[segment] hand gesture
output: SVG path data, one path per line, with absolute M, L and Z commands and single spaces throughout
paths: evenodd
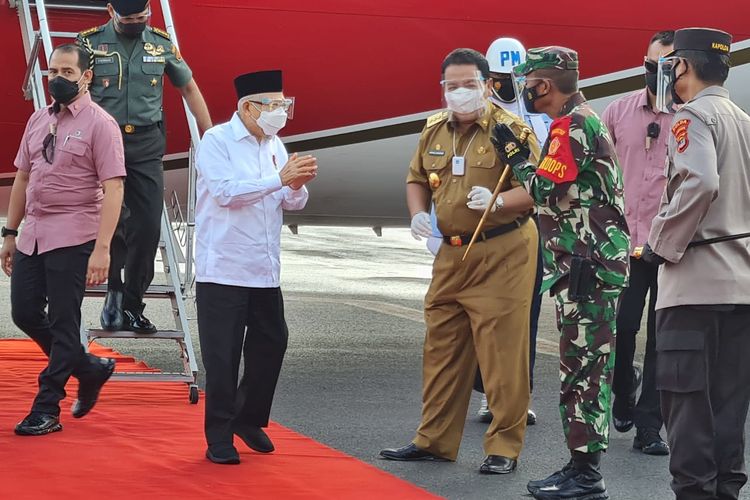
M 423 211 L 414 215 L 411 220 L 411 235 L 417 240 L 421 240 L 421 237 L 429 238 L 432 234 L 432 226 L 429 214 Z
M 108 249 L 97 247 L 95 247 L 89 258 L 86 279 L 86 286 L 90 287 L 100 285 L 107 279 L 110 262 L 110 254 Z
M 299 156 L 295 152 L 289 159 L 285 166 L 279 172 L 282 184 L 296 190 L 301 188 L 305 184 L 315 177 L 317 173 L 317 159 L 311 155 Z
M 467 207 L 471 209 L 484 212 L 492 197 L 492 193 L 488 188 L 481 186 L 473 186 L 467 197 L 471 200 L 467 203 Z M 495 212 L 497 207 L 496 203 L 492 208 L 490 212 Z
M 527 162 L 530 156 L 530 150 L 526 143 L 517 138 L 511 129 L 504 123 L 495 125 L 491 139 L 501 160 L 505 163 L 514 167 L 523 163 Z
M 2 268 L 6 275 L 10 277 L 12 272 L 13 260 L 16 249 L 15 237 L 5 237 L 3 243 L 2 247 L 0 250 L 0 264 Z

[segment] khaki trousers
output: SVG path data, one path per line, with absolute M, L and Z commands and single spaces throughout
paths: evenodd
M 477 366 L 481 369 L 484 386 L 493 418 L 484 439 L 484 453 L 517 459 L 523 446 L 529 400 L 529 318 L 538 252 L 538 234 L 533 220 L 528 220 L 523 226 L 509 233 L 475 244 L 466 260 L 461 262 L 466 247 L 452 247 L 443 243 L 433 265 L 433 278 L 425 299 L 425 319 L 427 328 L 423 359 L 423 400 L 421 424 L 413 441 L 416 446 L 444 458 L 455 460 L 458 452 Z

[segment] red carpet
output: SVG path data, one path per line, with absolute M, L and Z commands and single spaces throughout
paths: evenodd
M 36 390 L 36 378 L 46 360 L 35 344 L 26 340 L 1 340 L 0 345 L 0 499 L 136 499 L 290 499 L 294 498 L 423 499 L 436 497 L 383 471 L 276 424 L 271 424 L 268 431 L 278 450 L 269 456 L 252 452 L 240 440 L 235 440 L 243 463 L 233 466 L 214 465 L 204 458 L 205 446 L 202 432 L 203 400 L 197 405 L 188 405 L 186 385 L 174 383 L 113 382 L 105 386 L 98 404 L 91 414 L 80 420 L 70 417 L 70 405 L 75 398 L 77 383 L 72 379 L 67 388 L 68 396 L 62 405 L 63 431 L 40 437 L 20 437 L 13 434 L 13 428 L 27 413 Z M 146 365 L 99 346 L 94 346 L 93 353 L 117 358 L 118 371 L 143 371 Z

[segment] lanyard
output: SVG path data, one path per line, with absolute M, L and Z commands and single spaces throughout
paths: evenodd
M 476 136 L 479 130 L 480 129 L 477 129 L 472 136 L 469 141 L 465 149 L 464 154 L 468 152 L 470 148 L 471 144 Z M 452 140 L 453 144 L 453 155 L 457 157 L 456 144 L 456 138 L 455 129 L 453 132 L 453 136 Z

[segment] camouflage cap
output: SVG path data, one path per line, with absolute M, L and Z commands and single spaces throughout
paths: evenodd
M 533 48 L 528 50 L 526 56 L 526 61 L 514 68 L 515 74 L 521 76 L 526 75 L 536 70 L 545 69 L 576 70 L 579 68 L 577 52 L 569 48 L 557 46 L 547 46 L 549 47 Z

